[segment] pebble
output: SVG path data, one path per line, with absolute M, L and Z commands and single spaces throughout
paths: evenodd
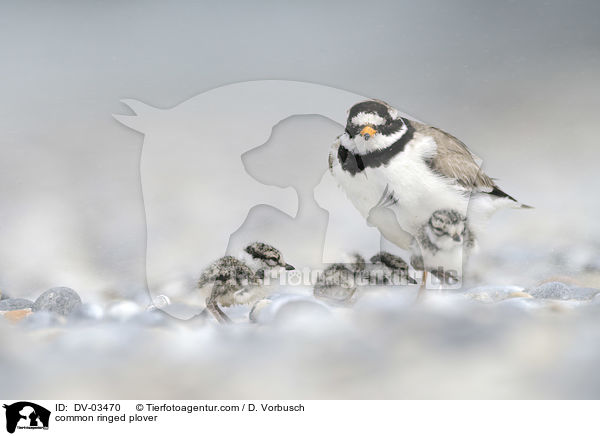
M 573 299 L 582 300 L 589 300 L 600 294 L 600 289 L 595 288 L 581 287 L 575 287 L 571 288 L 572 295 L 574 295 Z
M 278 324 L 293 325 L 301 327 L 312 323 L 316 321 L 321 321 L 331 317 L 331 310 L 325 305 L 316 301 L 304 300 L 299 300 L 297 301 L 291 301 L 281 306 L 274 315 L 274 322 Z
M 72 312 L 71 317 L 76 320 L 85 321 L 101 321 L 104 317 L 104 309 L 100 305 L 94 304 L 86 304 L 88 303 L 79 306 Z
M 264 317 L 266 312 L 266 308 L 271 304 L 272 304 L 272 300 L 268 299 L 261 299 L 254 304 L 249 314 L 249 321 L 256 323 L 264 323 Z
M 5 312 L 0 312 L 4 317 L 6 319 L 9 321 L 16 322 L 20 321 L 28 316 L 30 316 L 32 312 L 32 310 L 28 308 L 28 309 L 13 310 Z
M 600 293 L 600 289 L 580 287 L 571 287 L 561 282 L 550 282 L 526 291 L 535 298 L 542 299 L 571 300 L 569 299 L 578 300 L 591 300 L 596 294 Z
M 27 328 L 32 329 L 44 329 L 56 326 L 64 322 L 64 318 L 60 315 L 54 312 L 46 311 L 38 311 L 34 312 L 22 321 L 22 325 Z
M 148 306 L 147 310 L 163 309 L 170 305 L 171 305 L 171 301 L 169 297 L 161 294 L 157 296 L 152 299 L 152 303 Z
M 0 301 L 0 311 L 9 311 L 27 309 L 32 309 L 34 305 L 34 302 L 30 300 L 21 298 L 9 298 Z
M 268 324 L 273 323 L 281 325 L 304 325 L 314 321 L 326 319 L 331 316 L 331 310 L 323 303 L 312 297 L 296 296 L 286 296 L 272 300 L 261 300 L 254 305 L 250 316 L 252 321 L 261 324 Z
M 132 317 L 131 321 L 143 326 L 150 327 L 162 326 L 167 324 L 171 318 L 165 313 L 161 309 L 151 310 L 143 311 Z
M 174 318 L 182 320 L 188 320 L 193 318 L 202 313 L 206 306 L 196 306 L 183 303 L 179 302 L 174 302 L 164 307 L 159 309 L 155 308 L 148 308 L 149 311 L 154 311 L 158 310 L 164 312 L 168 314 Z
M 140 314 L 143 310 L 139 305 L 132 301 L 124 300 L 112 304 L 107 310 L 107 317 L 114 320 L 122 322 L 127 321 Z
M 82 304 L 80 296 L 73 290 L 67 287 L 56 287 L 48 290 L 41 294 L 34 303 L 33 309 L 35 312 L 44 311 L 53 312 L 64 316 L 68 316 L 78 307 Z
M 525 292 L 525 288 L 518 286 L 481 286 L 464 291 L 464 295 L 475 300 L 490 303 L 497 302 L 512 298 L 531 298 L 531 295 Z
M 528 297 L 517 297 L 515 298 L 508 298 L 497 303 L 494 307 L 501 309 L 514 309 L 525 312 L 532 312 L 548 306 L 545 302 Z

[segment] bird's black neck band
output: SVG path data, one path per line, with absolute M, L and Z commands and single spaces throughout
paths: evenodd
M 353 176 L 363 171 L 367 168 L 376 168 L 383 165 L 387 165 L 391 159 L 404 150 L 405 146 L 414 137 L 414 129 L 407 120 L 405 123 L 407 129 L 399 139 L 388 147 L 363 154 L 358 153 L 354 153 L 341 145 L 338 150 L 338 158 L 343 170 L 349 173 Z

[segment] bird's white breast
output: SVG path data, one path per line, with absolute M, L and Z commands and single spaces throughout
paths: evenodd
M 464 196 L 461 189 L 453 183 L 433 173 L 423 160 L 434 155 L 437 145 L 431 137 L 416 134 L 412 141 L 407 144 L 404 150 L 393 158 L 388 164 L 373 168 L 368 167 L 353 176 L 349 173 L 343 170 L 339 162 L 332 167 L 332 172 L 354 205 L 366 219 L 369 215 L 369 211 L 377 205 L 387 187 L 388 191 L 398 200 L 396 204 L 390 207 L 394 212 L 401 227 L 411 234 L 415 234 L 419 226 L 429 218 L 433 212 L 439 209 L 448 208 L 454 209 L 462 213 L 466 213 L 469 198 Z M 340 144 L 336 143 L 333 151 L 337 158 L 337 148 Z

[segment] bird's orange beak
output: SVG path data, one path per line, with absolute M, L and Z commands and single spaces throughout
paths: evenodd
M 360 131 L 360 135 L 366 137 L 366 139 L 376 134 L 377 132 L 375 129 L 370 126 L 366 126 Z

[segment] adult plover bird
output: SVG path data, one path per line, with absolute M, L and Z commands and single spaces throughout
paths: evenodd
M 294 270 L 293 266 L 284 261 L 281 252 L 272 246 L 261 242 L 255 242 L 246 247 L 239 259 L 232 256 L 224 256 L 207 267 L 198 280 L 198 287 L 200 291 L 206 298 L 206 309 L 220 322 L 231 322 L 230 318 L 223 312 L 219 306 L 225 307 L 243 304 L 252 304 L 258 300 L 267 296 L 271 291 L 270 279 L 275 279 L 276 275 L 286 270 Z
M 385 238 L 403 249 L 409 249 L 412 241 L 422 225 L 427 222 L 435 211 L 445 209 L 458 211 L 468 217 L 470 230 L 476 235 L 493 212 L 504 207 L 527 208 L 502 190 L 483 172 L 465 144 L 446 132 L 419 122 L 401 117 L 397 110 L 383 102 L 371 100 L 358 103 L 350 109 L 345 130 L 334 142 L 329 158 L 329 168 L 354 205 L 369 223 L 376 226 Z
M 460 281 L 462 274 L 462 267 L 476 243 L 475 237 L 468 225 L 467 218 L 455 210 L 443 209 L 434 212 L 428 221 L 419 228 L 412 245 L 411 265 L 417 270 L 425 272 L 429 271 L 441 281 L 450 284 L 454 284 Z

